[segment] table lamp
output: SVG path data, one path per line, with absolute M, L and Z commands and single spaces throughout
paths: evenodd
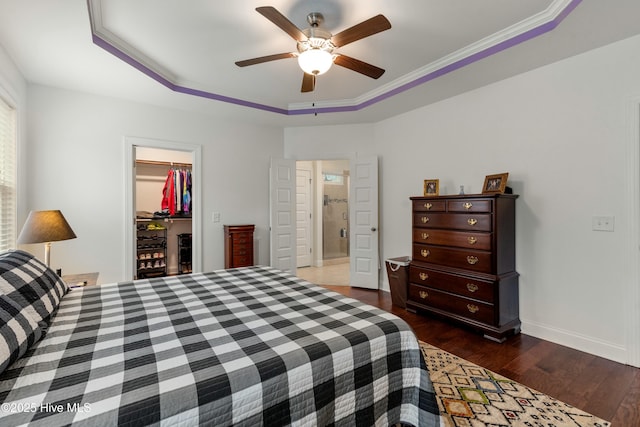
M 17 243 L 22 244 L 45 243 L 45 264 L 50 267 L 50 248 L 51 242 L 72 239 L 77 237 L 64 217 L 60 210 L 46 210 L 44 211 L 31 211 L 26 221 L 18 238 Z

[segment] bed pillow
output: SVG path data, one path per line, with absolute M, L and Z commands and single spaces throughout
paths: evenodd
M 6 295 L 0 295 L 0 374 L 2 372 L 25 353 L 29 347 L 40 339 L 42 332 L 37 323 L 18 303 Z
M 57 274 L 43 263 L 27 252 L 20 250 L 11 250 L 0 254 L 0 293 L 8 296 L 24 308 L 26 312 L 37 321 L 43 321 L 49 325 L 52 315 L 57 309 L 61 299 L 68 290 L 68 287 Z

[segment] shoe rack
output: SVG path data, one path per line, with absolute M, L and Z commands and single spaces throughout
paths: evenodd
M 157 222 L 149 221 L 141 221 L 139 220 L 136 225 L 137 237 L 136 265 L 137 279 L 144 278 L 167 276 L 167 266 L 166 262 L 167 256 L 167 228 Z
M 192 272 L 192 233 L 183 233 L 177 235 L 178 241 L 178 274 L 186 274 Z

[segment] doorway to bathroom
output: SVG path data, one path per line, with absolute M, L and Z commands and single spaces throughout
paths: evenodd
M 346 286 L 350 285 L 349 198 L 349 188 L 350 182 L 349 160 L 318 160 L 314 161 L 297 161 L 296 166 L 296 187 L 297 275 L 314 283 Z

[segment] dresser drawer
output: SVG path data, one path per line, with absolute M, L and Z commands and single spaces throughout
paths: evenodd
M 410 267 L 410 273 L 409 282 L 442 290 L 455 294 L 483 301 L 489 303 L 494 303 L 494 282 L 474 279 L 420 267 L 412 264 Z
M 415 213 L 413 216 L 413 227 L 438 228 L 454 229 L 476 231 L 492 231 L 492 214 L 462 214 L 434 213 Z
M 491 250 L 491 239 L 492 235 L 488 233 L 453 231 L 437 229 L 431 229 L 413 228 L 413 242 L 417 243 L 452 246 L 481 250 Z
M 494 305 L 467 298 L 450 294 L 436 289 L 410 284 L 408 291 L 408 298 L 410 302 L 441 310 L 483 323 L 488 324 L 494 324 Z
M 232 260 L 234 267 L 240 267 L 249 266 L 253 265 L 253 257 L 248 254 L 243 255 L 239 255 L 233 254 L 232 259 Z
M 413 200 L 413 210 L 416 211 L 444 212 L 446 209 L 446 202 L 443 200 Z
M 253 238 L 253 234 L 251 233 L 236 233 L 231 236 L 232 241 L 234 245 L 248 245 L 246 244 L 252 243 Z
M 232 250 L 232 253 L 234 257 L 239 256 L 243 256 L 251 254 L 253 249 L 250 247 L 246 245 L 237 245 L 239 246 L 234 246 Z
M 469 200 L 451 200 L 447 202 L 447 210 L 450 212 L 482 212 L 487 213 L 492 212 L 492 200 L 475 200 L 471 199 Z
M 472 271 L 492 274 L 492 252 L 476 251 L 418 244 L 414 243 L 413 250 L 412 259 L 417 262 L 423 262 L 459 268 Z

